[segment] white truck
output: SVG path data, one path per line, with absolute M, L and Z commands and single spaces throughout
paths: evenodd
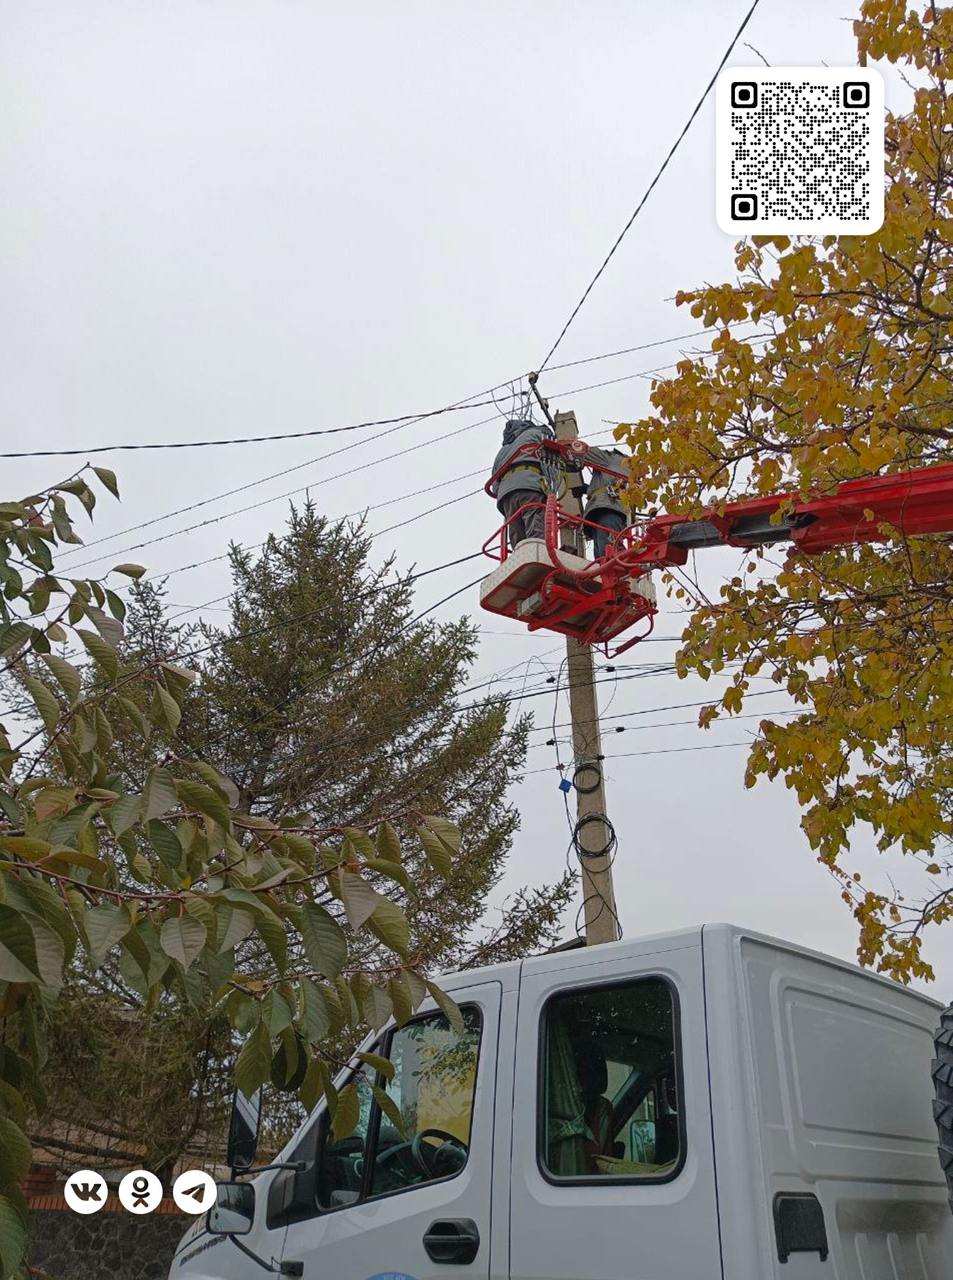
M 273 1167 L 220 1186 L 218 1205 L 185 1236 L 172 1263 L 169 1280 L 257 1280 L 266 1272 L 325 1280 L 803 1280 L 946 1280 L 953 1275 L 953 1224 L 931 1111 L 932 1036 L 941 1008 L 925 997 L 842 962 L 727 925 L 708 925 L 665 935 L 565 951 L 443 978 L 465 1016 L 462 1036 L 433 1008 L 367 1042 L 394 1065 L 390 1082 L 365 1065 L 355 1074 L 362 1107 L 356 1131 L 337 1141 L 319 1104 Z

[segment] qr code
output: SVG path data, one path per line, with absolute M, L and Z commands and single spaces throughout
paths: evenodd
M 884 211 L 884 89 L 880 73 L 866 68 L 733 68 L 720 75 L 716 92 L 716 216 L 721 229 L 734 234 L 867 234 L 881 228 Z

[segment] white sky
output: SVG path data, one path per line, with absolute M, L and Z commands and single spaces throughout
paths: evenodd
M 549 2 L 299 4 L 296 0 L 166 0 L 140 4 L 3 0 L 0 82 L 0 434 L 7 449 L 295 432 L 435 408 L 538 365 L 679 130 L 748 6 L 744 0 Z M 797 805 L 780 784 L 743 791 L 744 749 L 606 760 L 611 813 L 620 834 L 616 889 L 627 934 L 725 918 L 850 958 L 854 925 L 799 831 Z M 99 547 L 96 571 L 125 558 L 165 571 L 221 554 L 232 537 L 252 545 L 282 523 L 288 503 L 276 496 L 309 485 L 320 509 L 335 517 L 487 466 L 498 444 L 500 420 L 373 468 L 371 460 L 488 417 L 486 408 L 406 427 L 382 441 L 377 433 L 178 452 L 108 454 L 95 459 L 118 470 L 124 503 L 101 505 L 93 536 L 101 537 L 247 483 L 254 489 Z M 671 301 L 677 289 L 732 277 L 732 241 L 716 229 L 713 210 L 713 109 L 709 102 L 561 348 L 556 363 L 688 333 L 696 324 Z M 852 0 L 764 0 L 744 36 L 775 65 L 852 64 Z M 685 342 L 546 376 L 553 407 L 575 408 L 584 436 L 645 411 L 650 383 L 642 377 L 565 397 L 559 392 L 669 364 Z M 422 568 L 475 551 L 496 525 L 493 505 L 477 496 L 380 538 L 379 553 Z M 524 817 L 507 884 L 555 877 L 564 859 L 568 830 L 555 771 L 531 774 L 514 793 Z M 473 682 L 519 662 L 507 680 L 558 662 L 560 642 L 483 614 L 487 628 Z M 651 677 L 601 688 L 608 715 L 698 700 L 707 692 L 700 682 Z M 742 741 L 756 721 L 701 732 L 690 725 L 606 735 L 606 754 Z M 170 577 L 170 600 L 191 606 L 224 594 L 229 584 L 221 562 Z M 62 477 L 70 459 L 7 464 L 3 491 L 14 494 Z M 467 480 L 371 514 L 376 531 L 479 485 Z M 479 562 L 433 575 L 417 591 L 421 608 L 477 576 Z M 657 642 L 629 652 L 622 663 L 665 660 L 675 646 Z M 953 975 L 953 937 L 929 950 L 947 986 Z M 733 557 L 711 552 L 703 569 L 714 588 Z M 218 522 L 134 551 L 134 544 L 207 519 Z M 857 866 L 883 876 L 869 841 L 857 841 Z M 479 613 L 475 587 L 439 613 Z M 529 769 L 552 767 L 551 747 L 531 751 Z M 678 621 L 664 605 L 656 633 L 675 635 Z M 609 724 L 693 719 L 687 710 Z M 541 727 L 553 717 L 549 697 L 532 700 Z M 740 46 L 729 65 L 754 65 L 756 54 Z M 785 705 L 781 695 L 752 702 L 750 711 Z M 364 444 L 326 462 L 321 455 L 361 439 Z

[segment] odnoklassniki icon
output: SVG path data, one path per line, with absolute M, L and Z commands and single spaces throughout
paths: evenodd
M 156 1209 L 162 1198 L 162 1185 L 157 1176 L 147 1170 L 139 1169 L 126 1174 L 119 1185 L 118 1192 L 120 1202 L 127 1211 L 134 1214 L 148 1214 Z

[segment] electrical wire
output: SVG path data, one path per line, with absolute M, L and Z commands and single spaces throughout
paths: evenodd
M 755 738 L 744 741 L 671 748 L 658 748 L 635 752 L 610 754 L 602 756 L 603 760 L 624 759 L 667 754 L 715 750 L 742 747 L 750 747 Z M 551 768 L 527 770 L 523 775 L 524 777 L 553 772 Z
M 154 545 L 220 523 L 225 520 L 310 491 L 353 474 L 352 468 L 330 476 L 321 477 L 305 485 L 135 544 L 99 554 L 73 565 L 71 569 L 83 568 Z M 133 526 L 71 552 L 65 552 L 64 556 L 80 554 L 87 549 L 161 522 L 165 519 L 199 509 L 223 498 L 256 487 L 256 482 L 250 482 L 215 497 L 202 500 Z M 456 437 L 469 431 L 497 421 L 495 414 L 452 431 L 443 433 L 382 457 L 372 458 L 361 464 L 362 471 Z M 582 394 L 632 380 L 648 378 L 676 367 L 673 363 L 555 393 L 560 397 Z M 371 442 L 371 438 L 329 453 L 298 466 L 274 473 L 260 482 L 273 479 Z M 701 353 L 700 359 L 717 357 L 717 352 Z M 612 432 L 601 432 L 591 438 L 595 440 Z M 402 421 L 401 426 L 410 425 Z
M 503 388 L 510 389 L 513 404 L 518 398 L 514 388 L 523 378 L 519 375 L 436 410 L 316 430 L 214 440 L 130 443 L 59 450 L 29 451 L 0 453 L 0 458 L 16 459 L 55 456 L 73 456 L 114 451 L 133 451 L 198 448 L 305 438 L 348 432 L 365 428 L 393 425 L 392 430 L 399 430 L 408 425 L 445 413 L 494 404 L 500 413 L 494 392 Z M 725 326 L 706 326 L 699 330 L 635 345 L 631 347 L 597 354 L 551 367 L 551 371 L 597 362 L 679 341 L 686 341 L 720 329 Z M 275 473 L 269 479 L 309 466 L 320 458 Z M 243 486 L 220 496 L 230 496 L 250 486 Z M 742 320 L 731 322 L 732 326 L 755 322 Z
M 700 111 L 726 62 L 761 0 L 753 0 L 741 23 L 688 119 L 630 217 L 574 308 L 548 353 L 537 369 L 542 372 L 559 346 L 573 322 L 644 206 Z
M 369 420 L 337 427 L 254 436 L 169 442 L 124 443 L 65 449 L 0 453 L 0 458 L 15 459 L 57 456 L 76 456 L 118 451 L 144 451 L 203 448 L 310 438 L 348 432 L 380 426 L 402 425 L 468 409 L 488 406 L 496 402 L 491 398 L 465 403 L 456 403 L 422 413 L 406 414 L 375 420 Z

